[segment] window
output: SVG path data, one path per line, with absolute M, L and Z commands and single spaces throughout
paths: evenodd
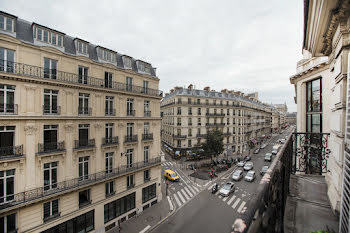
M 127 137 L 132 137 L 133 135 L 133 133 L 134 123 L 127 123 Z
M 143 62 L 138 62 L 137 65 L 138 63 L 138 67 L 139 71 L 150 74 L 150 65 Z
M 178 98 L 178 103 L 181 104 L 182 103 L 182 99 L 180 98 Z
M 192 115 L 192 107 L 189 107 L 188 110 L 188 115 Z
M 49 190 L 57 188 L 58 168 L 58 162 L 53 162 L 49 163 L 45 163 L 44 166 L 44 190 Z
M 134 175 L 130 175 L 128 176 L 127 177 L 127 188 L 131 188 L 135 186 L 134 181 Z
M 113 76 L 113 74 L 109 72 L 105 72 L 105 88 L 112 88 L 113 80 L 112 82 Z
M 144 102 L 144 116 L 146 117 L 150 117 L 151 116 L 150 105 L 150 101 L 146 100 Z
M 113 139 L 112 140 L 113 134 L 113 130 L 114 124 L 112 123 L 106 123 L 105 126 L 105 142 L 106 144 L 111 143 Z
M 115 115 L 114 106 L 113 108 L 114 104 L 114 97 L 112 96 L 106 96 L 105 99 L 105 115 L 109 116 L 113 116 Z
M 12 73 L 14 72 L 15 52 L 15 51 L 3 48 L 0 48 L 0 71 Z
M 14 153 L 14 146 L 15 130 L 15 126 L 0 126 L 0 152 L 1 156 L 13 155 Z
M 177 110 L 177 115 L 181 115 L 181 107 L 178 107 Z
M 89 156 L 84 156 L 86 157 L 79 157 L 79 164 L 78 162 L 79 170 L 79 179 L 80 181 L 85 180 L 89 178 Z
M 132 59 L 124 56 L 123 55 L 123 59 L 124 67 L 130 69 L 132 68 L 131 60 Z
M 192 129 L 190 127 L 188 130 L 188 135 L 189 137 L 192 136 Z
M 197 113 L 199 115 L 201 115 L 201 108 L 198 108 Z
M 58 92 L 59 91 L 55 90 L 44 89 L 44 101 L 43 114 L 58 114 Z
M 148 93 L 148 89 L 149 83 L 148 81 L 143 81 L 143 93 Z
M 227 109 L 227 115 L 230 115 L 230 111 L 231 110 Z
M 150 150 L 149 146 L 145 146 L 144 149 L 144 163 L 148 163 L 149 159 L 149 148 Z
M 14 32 L 14 19 L 7 17 L 3 15 L 0 15 L 0 29 L 3 30 L 11 32 Z
M 127 168 L 131 168 L 133 165 L 133 149 L 127 149 L 126 155 L 127 159 Z
M 105 193 L 106 197 L 107 197 L 114 194 L 115 193 L 114 188 L 114 181 L 109 181 L 111 182 L 107 182 L 105 185 Z
M 91 112 L 89 108 L 89 94 L 81 93 L 79 93 L 79 100 L 78 113 L 81 115 L 89 115 Z
M 57 61 L 52 59 L 46 58 L 44 58 L 44 78 L 51 79 L 56 79 L 57 77 Z
M 43 139 L 44 145 L 44 151 L 53 151 L 58 149 L 57 144 L 58 125 L 44 125 L 44 135 Z
M 177 147 L 180 148 L 181 148 L 181 140 L 177 140 Z
M 127 116 L 135 116 L 134 103 L 134 99 L 132 99 L 128 98 L 127 101 Z
M 6 85 L 0 84 L 0 114 L 3 113 L 8 113 L 12 114 L 15 113 L 15 106 L 14 102 L 15 90 L 15 86 L 10 85 Z
M 107 50 L 108 49 L 104 49 L 100 47 L 97 48 L 98 57 L 102 60 L 109 62 L 115 63 L 116 61 L 116 56 L 115 52 Z
M 126 90 L 128 91 L 132 91 L 133 80 L 134 79 L 130 77 L 126 77 Z
M 150 179 L 150 170 L 145 170 L 144 173 L 144 181 L 149 181 Z
M 322 132 L 322 79 L 320 78 L 306 83 L 307 93 L 307 100 L 306 104 L 307 108 L 306 117 L 306 126 L 307 132 Z
M 192 103 L 192 99 L 190 98 L 188 98 L 188 104 L 191 104 Z
M 201 125 L 201 118 L 198 118 L 198 125 Z
M 83 84 L 87 84 L 88 82 L 88 67 L 78 66 L 78 82 Z
M 14 213 L 9 215 L 1 217 L 0 218 L 0 232 L 7 233 L 12 233 L 17 232 L 16 221 L 16 213 Z
M 180 126 L 181 126 L 181 118 L 177 118 L 177 125 Z
M 4 203 L 9 202 L 14 200 L 14 187 L 15 169 L 11 169 L 13 170 L 0 171 L 0 203 Z
M 116 200 L 104 205 L 104 222 L 106 223 L 130 211 L 135 208 L 135 199 L 136 195 L 135 192 Z
M 112 173 L 113 171 L 113 160 L 114 152 L 107 152 L 105 155 L 105 172 L 108 173 Z
M 59 216 L 59 201 L 58 199 L 48 202 L 44 203 L 43 207 L 43 211 L 44 221 L 55 217 Z
M 144 122 L 144 133 L 145 135 L 149 135 L 150 133 L 150 126 L 149 122 Z
M 192 147 L 192 141 L 190 140 L 188 140 L 188 147 Z
M 89 124 L 79 124 L 79 144 L 75 147 L 81 147 L 88 146 L 89 144 Z
M 188 125 L 191 126 L 192 124 L 192 118 L 188 118 Z
M 149 186 L 142 189 L 142 203 L 144 203 L 156 197 L 156 184 L 153 184 Z
M 89 189 L 79 192 L 79 208 L 83 207 L 91 203 L 90 193 L 90 189 Z
M 85 43 L 81 41 L 77 41 L 76 45 L 77 47 L 77 51 L 81 54 L 83 54 L 87 55 L 88 53 L 88 47 L 87 43 Z
M 63 45 L 63 35 L 55 32 L 52 32 L 43 28 L 37 27 L 36 26 L 34 30 L 35 39 L 46 43 L 53 44 L 51 45 L 62 47 Z

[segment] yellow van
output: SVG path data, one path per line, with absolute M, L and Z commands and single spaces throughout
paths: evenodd
M 179 178 L 175 172 L 169 169 L 168 169 L 164 171 L 164 175 L 166 179 L 173 181 L 179 181 Z

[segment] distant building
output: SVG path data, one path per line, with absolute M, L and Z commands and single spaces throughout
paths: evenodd
M 297 113 L 295 112 L 291 113 L 287 113 L 286 116 L 286 123 L 288 123 L 290 125 L 296 125 L 296 119 Z

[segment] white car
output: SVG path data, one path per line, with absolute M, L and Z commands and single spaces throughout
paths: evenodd
M 266 144 L 262 144 L 260 148 L 263 149 L 266 147 Z
M 237 166 L 239 167 L 243 167 L 245 165 L 245 161 L 241 161 L 239 162 L 238 162 Z
M 255 181 L 254 180 L 256 176 L 255 175 L 255 171 L 249 171 L 245 177 L 244 179 L 249 182 Z
M 264 157 L 264 161 L 271 161 L 272 159 L 272 154 L 270 153 L 266 153 Z
M 244 170 L 248 171 L 252 169 L 253 167 L 253 162 L 247 162 L 244 166 Z
M 284 144 L 286 140 L 284 139 L 282 139 L 280 140 L 281 144 Z
M 234 183 L 230 182 L 226 183 L 219 191 L 219 195 L 226 197 L 229 196 L 230 193 L 234 192 L 235 188 L 235 187 Z
M 232 180 L 237 181 L 239 181 L 243 176 L 243 170 L 239 169 L 235 171 L 232 175 Z

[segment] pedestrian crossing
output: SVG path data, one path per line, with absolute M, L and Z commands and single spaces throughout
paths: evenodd
M 167 162 L 162 162 L 162 164 L 160 165 L 165 166 L 173 166 L 177 164 L 175 162 L 165 161 Z
M 180 207 L 186 203 L 193 197 L 200 192 L 200 190 L 194 186 L 190 185 L 185 185 L 182 189 L 172 194 L 173 198 L 174 198 L 178 208 L 179 207 Z

